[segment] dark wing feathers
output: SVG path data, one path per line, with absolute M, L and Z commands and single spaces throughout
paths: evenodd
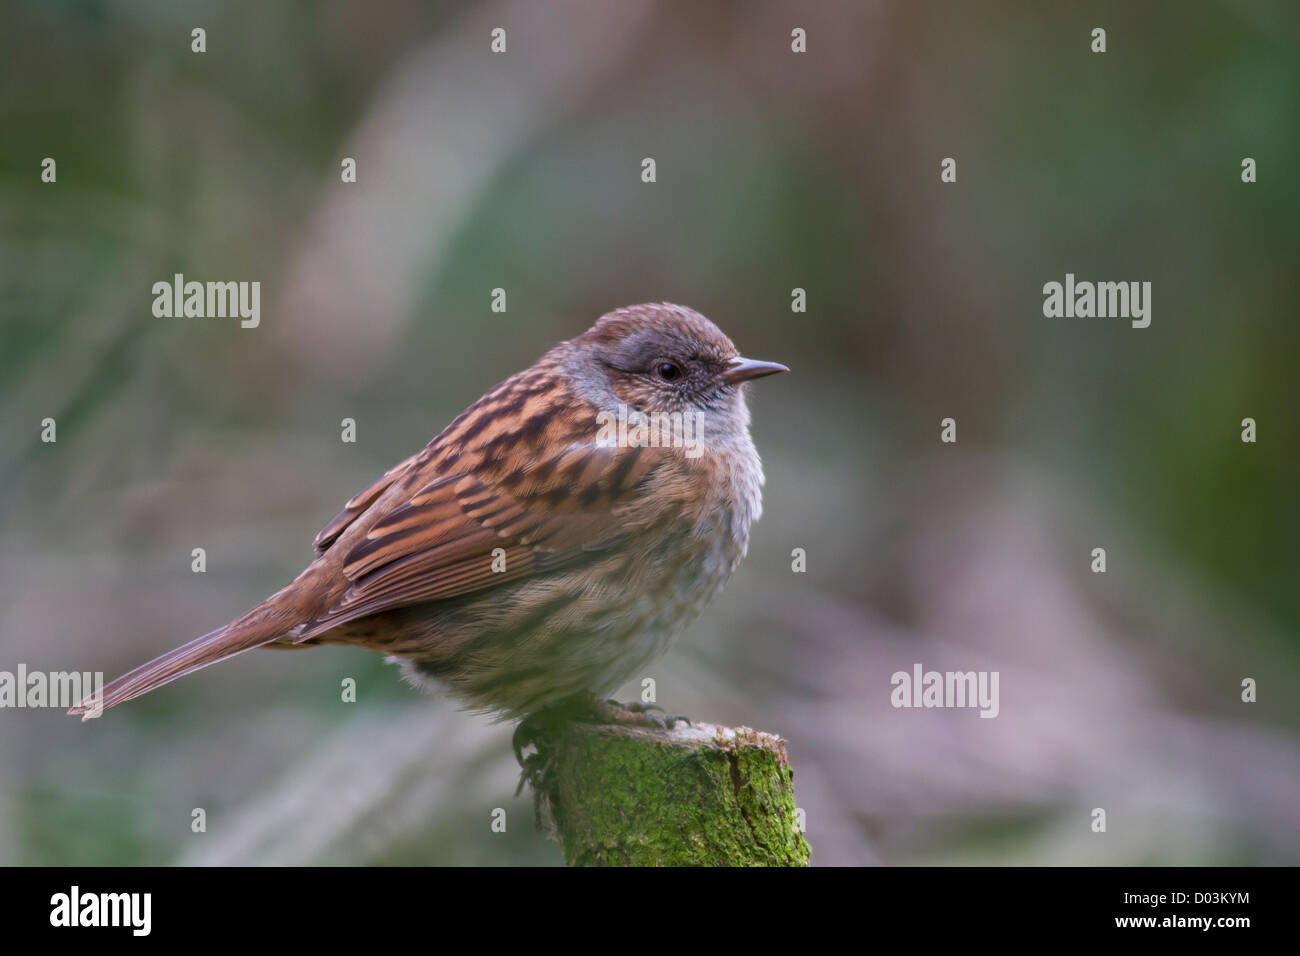
M 348 621 L 412 604 L 457 597 L 568 565 L 621 539 L 626 531 L 619 507 L 641 499 L 640 486 L 668 461 L 684 461 L 660 448 L 598 446 L 593 442 L 555 441 L 561 423 L 574 420 L 551 408 L 525 420 L 523 426 L 503 435 L 483 426 L 484 410 L 461 418 L 475 427 L 472 446 L 457 440 L 455 423 L 419 455 L 407 460 L 353 499 L 316 539 L 326 549 L 397 481 L 411 488 L 410 494 L 380 517 L 343 557 L 342 572 L 351 585 L 338 602 L 301 630 L 295 641 L 306 641 Z M 503 548 L 506 571 L 494 571 L 493 549 Z
M 314 548 L 318 554 L 323 554 L 355 519 L 366 510 L 397 480 L 411 468 L 424 452 L 414 455 L 390 469 L 379 479 L 347 502 L 343 510 L 330 521 L 317 535 L 314 541 Z

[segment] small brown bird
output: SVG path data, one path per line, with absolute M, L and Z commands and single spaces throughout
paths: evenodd
M 780 364 L 744 359 L 716 325 L 689 308 L 649 303 L 608 312 L 585 334 L 552 348 L 534 366 L 503 381 L 466 410 L 424 448 L 354 497 L 314 540 L 318 556 L 292 583 L 230 623 L 121 676 L 69 712 L 91 716 L 208 665 L 260 646 L 296 648 L 322 644 L 358 645 L 393 655 L 416 682 L 435 677 L 474 709 L 518 718 L 575 695 L 608 694 L 657 656 L 729 578 L 746 552 L 750 526 L 761 512 L 762 467 L 750 436 L 744 382 L 788 369 Z

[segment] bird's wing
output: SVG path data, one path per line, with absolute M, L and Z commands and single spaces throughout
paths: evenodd
M 361 514 L 365 511 L 397 480 L 415 463 L 422 453 L 417 453 L 389 470 L 380 478 L 348 501 L 343 509 L 320 530 L 313 543 L 317 554 L 324 554 L 344 530 Z
M 602 447 L 595 442 L 594 415 L 579 415 L 551 403 L 534 414 L 503 415 L 491 402 L 485 411 L 474 406 L 388 483 L 401 482 L 408 494 L 384 497 L 384 512 L 344 556 L 342 572 L 351 585 L 338 601 L 302 630 L 297 640 L 306 640 L 345 622 L 402 606 L 455 597 L 573 564 L 681 509 L 673 494 L 643 494 L 648 483 L 666 479 L 673 488 L 689 491 L 689 480 L 679 473 L 689 465 L 679 449 L 648 447 Z M 481 428 L 476 415 L 488 416 Z

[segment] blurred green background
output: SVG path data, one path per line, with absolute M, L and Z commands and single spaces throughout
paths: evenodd
M 10 4 L 0 56 L 0 668 L 124 670 L 226 621 L 288 581 L 311 557 L 311 537 L 356 490 L 420 447 L 481 392 L 618 305 L 668 299 L 709 314 L 746 354 L 786 362 L 795 372 L 753 388 L 754 435 L 767 467 L 766 509 L 737 578 L 651 675 L 668 710 L 787 736 L 815 863 L 1295 863 L 1300 860 L 1300 667 L 1298 347 L 1300 7 L 1293 3 L 536 3 L 77 2 Z M 376 654 L 329 650 L 242 656 L 82 725 L 56 710 L 0 710 L 0 863 L 559 863 L 560 849 L 533 831 L 529 798 L 515 796 L 510 730 L 413 691 Z M 890 674 L 912 667 L 999 670 L 1002 714 L 890 709 Z M 1041 286 L 1070 272 L 1082 279 L 1151 281 L 1153 323 L 1043 317 Z M 261 281 L 262 322 L 152 317 L 153 282 L 187 279 Z M 939 443 L 939 420 L 957 419 L 958 443 Z M 359 703 L 339 702 L 342 678 L 358 679 Z M 1259 680 L 1259 702 L 1240 702 L 1242 678 Z M 1093 547 L 1107 548 L 1107 574 L 1089 572 Z M 357 159 L 358 182 L 340 183 L 341 158 Z M 957 183 L 939 182 L 943 157 L 958 160 Z M 1089 831 L 1093 807 L 1107 809 L 1108 833 Z M 492 28 L 507 30 L 507 53 L 489 52 Z M 340 420 L 357 420 L 357 443 L 340 442 Z M 1258 421 L 1258 443 L 1239 441 L 1246 416 Z M 57 183 L 39 181 L 45 156 L 57 159 Z M 192 28 L 206 29 L 207 53 L 190 52 Z M 640 182 L 642 158 L 656 159 L 657 183 Z M 807 549 L 808 573 L 790 572 L 795 547 Z M 1245 156 L 1258 161 L 1258 183 L 1239 178 Z M 807 30 L 807 53 L 790 52 L 793 28 Z M 43 418 L 57 420 L 57 443 L 40 442 Z M 1089 51 L 1096 26 L 1107 29 L 1107 53 Z M 194 547 L 207 549 L 207 573 L 191 573 Z M 793 288 L 807 290 L 807 313 L 791 313 Z M 490 311 L 492 289 L 506 289 L 507 312 Z M 507 809 L 507 833 L 490 829 L 495 807 Z

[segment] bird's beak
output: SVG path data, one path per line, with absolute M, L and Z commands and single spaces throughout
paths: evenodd
M 748 359 L 741 357 L 733 358 L 720 377 L 723 382 L 730 384 L 736 384 L 768 375 L 790 371 L 787 367 L 778 363 Z

